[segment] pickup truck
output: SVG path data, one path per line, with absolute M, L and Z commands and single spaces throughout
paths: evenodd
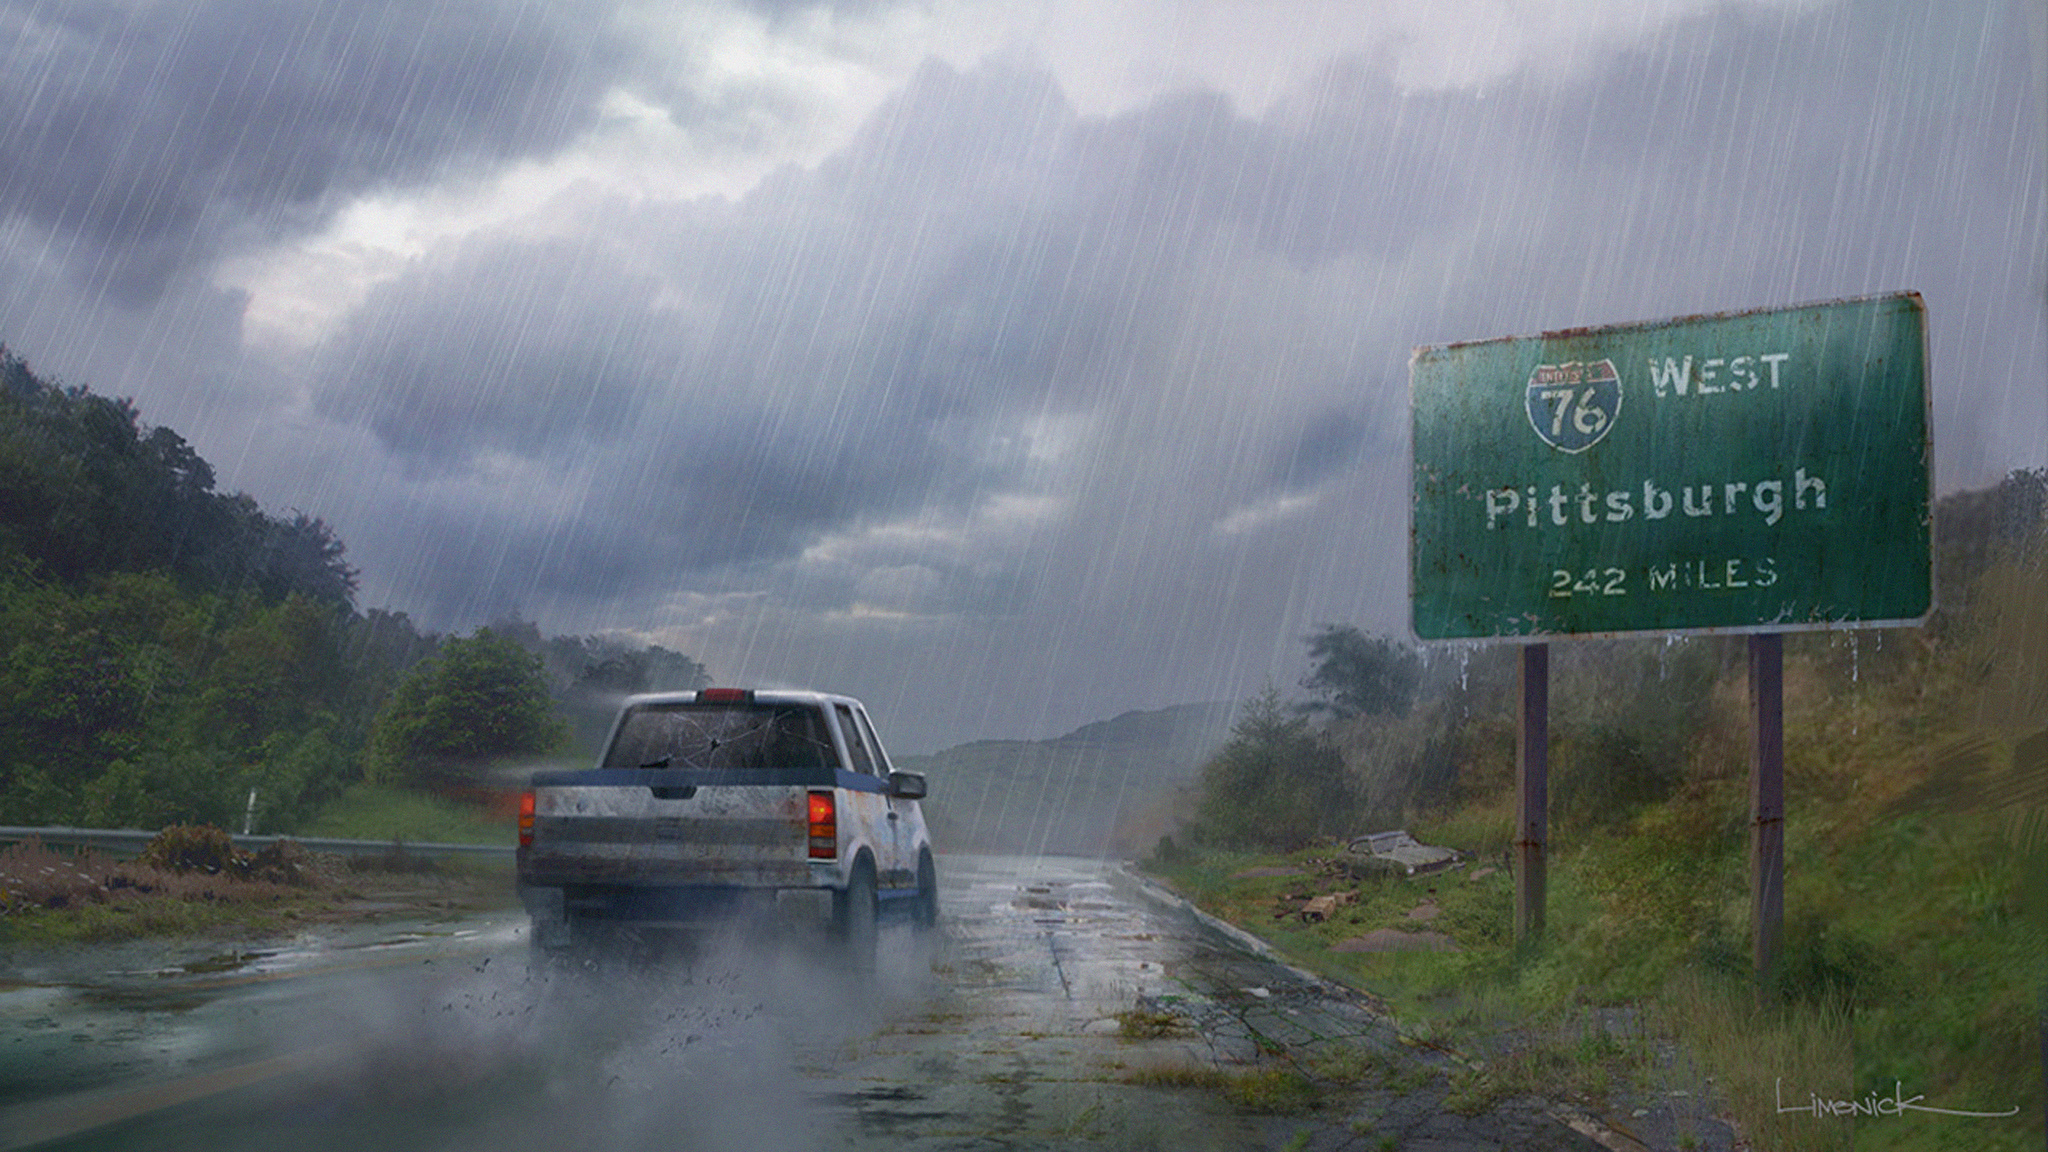
M 517 870 L 520 894 L 533 923 L 533 947 L 544 954 L 591 944 L 618 930 L 697 930 L 752 919 L 812 921 L 852 950 L 858 962 L 871 964 L 878 916 L 899 912 L 924 929 L 939 918 L 934 856 L 919 803 L 928 788 L 922 774 L 894 771 L 862 703 L 847 696 L 720 687 L 631 697 L 625 702 L 594 769 L 537 771 L 520 800 Z

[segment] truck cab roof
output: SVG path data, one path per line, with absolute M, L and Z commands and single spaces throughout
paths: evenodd
M 729 687 L 709 687 L 684 691 L 664 691 L 637 694 L 627 697 L 623 703 L 627 707 L 650 704 L 733 703 L 751 702 L 772 705 L 799 705 L 822 706 L 841 704 L 864 708 L 860 701 L 853 697 L 810 690 L 770 690 Z

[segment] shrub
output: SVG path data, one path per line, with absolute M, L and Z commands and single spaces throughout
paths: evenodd
M 300 887 L 310 886 L 313 882 L 310 855 L 294 841 L 280 839 L 259 850 L 249 860 L 247 870 L 250 879 Z
M 463 782 L 473 770 L 498 759 L 551 751 L 566 741 L 566 727 L 553 711 L 540 659 L 513 641 L 483 627 L 467 638 L 451 637 L 437 654 L 412 669 L 395 689 L 376 720 L 371 739 L 371 776 L 376 782 L 431 787 Z
M 1197 832 L 1204 842 L 1225 847 L 1300 848 L 1318 835 L 1338 831 L 1351 814 L 1352 796 L 1340 753 L 1322 734 L 1311 729 L 1306 719 L 1283 710 L 1276 691 L 1270 689 L 1248 702 L 1225 747 L 1201 771 L 1201 794 L 1196 817 Z
M 137 860 L 142 866 L 180 873 L 199 871 L 212 875 L 248 877 L 254 860 L 250 855 L 235 848 L 228 833 L 214 825 L 175 825 L 165 828 L 144 847 Z
M 1159 837 L 1152 854 L 1147 863 L 1159 867 L 1173 867 L 1190 861 L 1195 857 L 1192 852 L 1178 844 L 1169 833 Z

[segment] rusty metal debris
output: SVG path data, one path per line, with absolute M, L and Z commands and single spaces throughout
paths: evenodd
M 1392 874 L 1407 877 L 1425 875 L 1462 866 L 1468 857 L 1457 850 L 1421 844 L 1404 829 L 1356 837 L 1347 843 L 1343 859 L 1348 871 L 1355 876 Z

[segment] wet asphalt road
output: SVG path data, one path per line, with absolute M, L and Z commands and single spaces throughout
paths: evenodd
M 844 972 L 829 950 L 802 936 L 713 940 L 692 956 L 603 955 L 572 966 L 529 965 L 522 918 L 507 916 L 371 928 L 166 962 L 161 944 L 9 959 L 0 977 L 0 1148 L 272 1150 L 279 1147 L 427 1149 L 1169 1149 L 1325 1148 L 1462 1150 L 1639 1148 L 1608 1133 L 1596 1143 L 1543 1100 L 1504 1101 L 1472 1118 L 1444 1112 L 1447 1056 L 1403 1044 L 1369 1002 L 1249 952 L 1115 867 L 1081 859 L 950 857 L 942 867 L 944 926 L 935 936 L 888 925 L 872 978 Z M 1279 1116 L 1244 1112 L 1214 1087 L 1160 1086 L 1201 1072 L 1316 1067 L 1319 1057 L 1378 1052 L 1390 1078 L 1331 1090 L 1319 1109 Z M 1145 1040 L 1124 1037 L 1118 1014 L 1140 1007 L 1177 1027 Z

